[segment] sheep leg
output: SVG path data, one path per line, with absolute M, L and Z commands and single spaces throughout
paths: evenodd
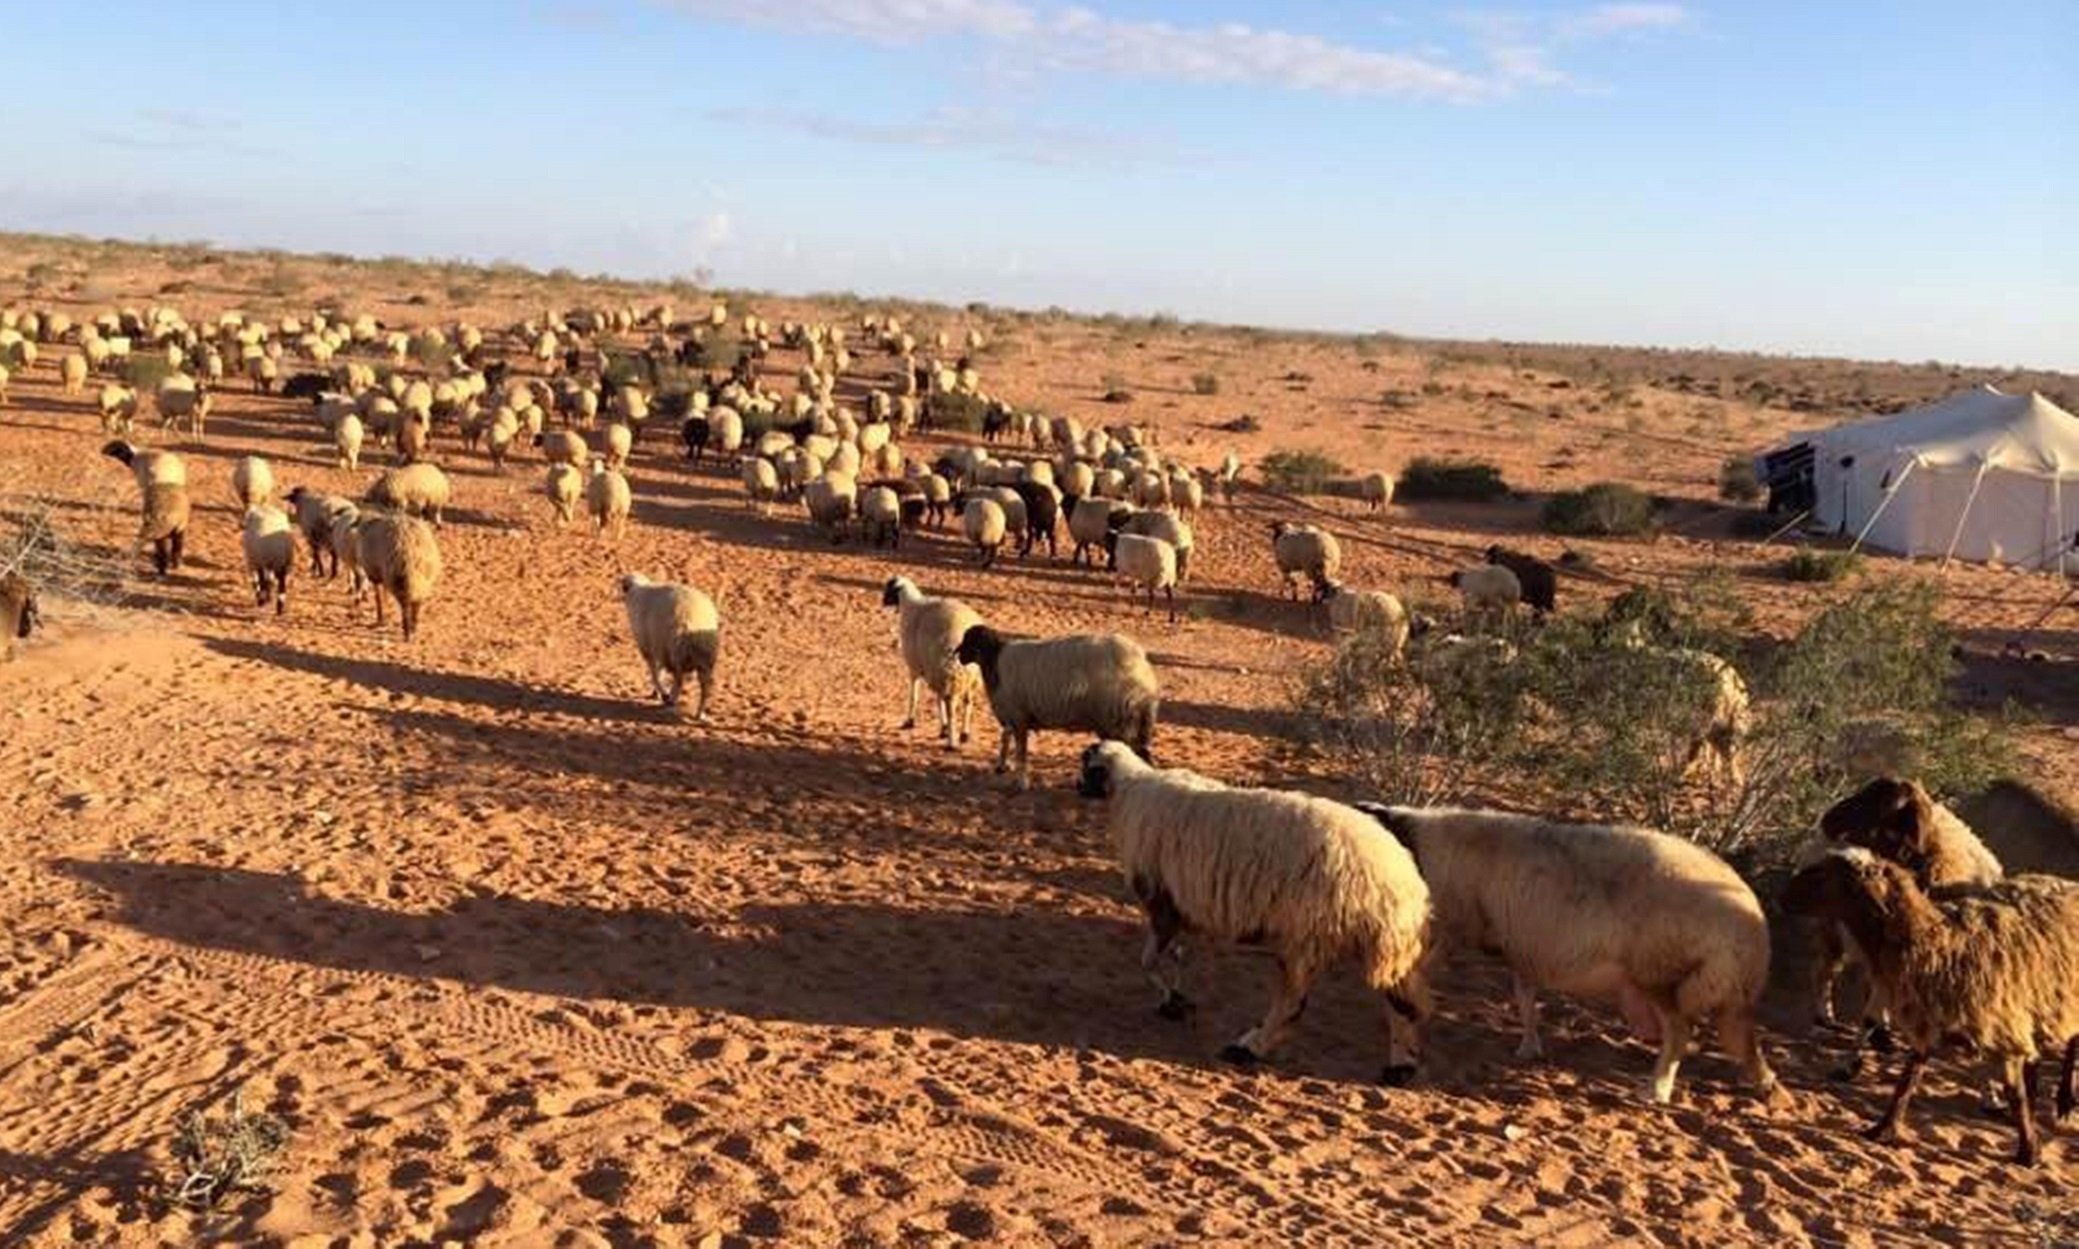
M 1661 1048 L 1646 1091 L 1650 1099 L 1657 1104 L 1666 1104 L 1672 1100 L 1675 1079 L 1680 1062 L 1687 1051 L 1692 1025 L 1688 1017 L 1657 1002 L 1653 1004 L 1659 1017 L 1661 1032 Z
M 905 719 L 899 727 L 904 730 L 913 730 L 916 726 L 919 695 L 920 678 L 912 676 L 908 682 L 906 714 Z
M 1194 1006 L 1181 990 L 1186 950 L 1180 938 L 1184 930 L 1183 918 L 1168 891 L 1145 876 L 1137 873 L 1132 880 L 1133 889 L 1145 912 L 1149 926 L 1141 957 L 1142 970 L 1162 995 L 1156 1011 L 1164 1018 L 1175 1020 L 1187 1019 Z M 1166 953 L 1174 964 L 1174 975 L 1167 979 L 1161 974 L 1160 964 Z
M 1544 1056 L 1539 1032 L 1539 1014 L 1536 1000 L 1537 986 L 1518 974 L 1512 974 L 1512 993 L 1521 1027 L 1521 1039 L 1515 1056 L 1522 1061 L 1536 1060 Z
M 1834 1006 L 1834 987 L 1846 962 L 1846 952 L 1836 924 L 1826 923 L 1817 927 L 1818 953 L 1812 967 L 1813 1021 L 1822 1028 L 1836 1026 L 1838 1021 Z
M 2015 1161 L 2022 1165 L 2034 1165 L 2038 1157 L 2037 1137 L 2033 1116 L 2033 1099 L 2036 1069 L 2035 1062 L 2010 1057 L 2006 1064 L 2006 1089 L 2013 1102 L 2018 1141 Z
M 1908 1051 L 1891 1099 L 1883 1115 L 1865 1134 L 1869 1140 L 1890 1142 L 1905 1139 L 1910 1134 L 1905 1124 L 1906 1110 L 1922 1076 L 1927 1059 L 1926 1054 L 1916 1047 Z
M 1404 1087 L 1413 1082 L 1419 1070 L 1420 1023 L 1428 1013 L 1429 991 L 1422 971 L 1419 967 L 1386 993 L 1387 1062 L 1381 1073 L 1380 1082 L 1388 1087 Z
M 1754 1018 L 1750 1012 L 1735 1009 L 1726 1011 L 1719 1021 L 1718 1029 L 1721 1048 L 1740 1063 L 1745 1077 L 1756 1096 L 1765 1102 L 1775 1101 L 1779 1085 L 1762 1049 Z
M 713 676 L 710 670 L 704 668 L 696 671 L 696 675 L 699 687 L 695 718 L 697 723 L 706 723 L 708 719 L 708 710 L 712 687 Z
M 1288 962 L 1281 958 L 1279 962 L 1280 980 L 1263 1021 L 1223 1049 L 1220 1056 L 1225 1060 L 1241 1065 L 1249 1065 L 1266 1057 L 1273 1052 L 1291 1026 L 1304 1011 L 1314 974 L 1312 966 L 1304 961 Z
M 1022 791 L 1030 789 L 1029 749 L 1029 732 L 1021 728 L 1016 735 L 1016 745 L 1018 764 L 1018 788 Z
M 998 759 L 994 769 L 996 773 L 1001 774 L 1008 772 L 1010 754 L 1015 731 L 1005 725 L 1000 729 Z
M 2075 1087 L 2075 1066 L 2079 1066 L 2079 1035 L 2069 1040 L 2063 1056 L 2060 1080 L 2056 1095 L 2054 1122 L 2061 1122 L 2068 1117 L 2079 1103 L 2079 1087 Z

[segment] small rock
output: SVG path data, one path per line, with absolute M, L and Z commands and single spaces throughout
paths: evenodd
M 413 947 L 421 962 L 430 962 L 439 959 L 443 953 L 442 948 L 428 944 L 418 944 Z
M 1528 1130 L 1514 1123 L 1504 1124 L 1500 1134 L 1510 1142 L 1520 1141 L 1529 1135 Z

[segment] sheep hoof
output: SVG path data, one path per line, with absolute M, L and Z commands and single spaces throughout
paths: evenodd
M 1892 1035 L 1888 1027 L 1877 1025 L 1869 1029 L 1867 1040 L 1868 1046 L 1879 1054 L 1888 1056 L 1894 1052 L 1894 1043 Z
M 1859 1079 L 1862 1073 L 1864 1063 L 1862 1052 L 1857 1052 L 1839 1067 L 1830 1072 L 1830 1078 L 1837 1082 L 1852 1083 Z
M 2032 1167 L 2038 1162 L 2038 1153 L 2035 1147 L 2025 1142 L 2017 1150 L 2014 1160 L 2017 1165 Z
M 1544 1057 L 1544 1051 L 1540 1042 L 1532 1039 L 1526 1039 L 1520 1043 L 1515 1052 L 1516 1060 L 1527 1062 L 1539 1060 Z
M 902 722 L 899 727 L 903 730 L 913 730 L 916 726 L 916 721 L 914 717 L 911 717 Z
M 1383 1087 L 1404 1088 L 1410 1086 L 1417 1076 L 1418 1068 L 1412 1063 L 1390 1063 L 1383 1068 L 1378 1081 Z
M 1157 1006 L 1157 1014 L 1162 1018 L 1173 1021 L 1183 1021 L 1189 1019 L 1195 1011 L 1195 1004 L 1181 994 L 1173 991 Z
M 1900 1143 L 1908 1139 L 1910 1135 L 1906 1130 L 1899 1126 L 1895 1120 L 1886 1119 L 1879 1122 L 1863 1132 L 1865 1139 L 1874 1142 L 1892 1144 Z
M 1247 1047 L 1237 1043 L 1232 1043 L 1222 1048 L 1219 1056 L 1223 1061 L 1242 1068 L 1253 1068 L 1260 1060 L 1260 1056 Z

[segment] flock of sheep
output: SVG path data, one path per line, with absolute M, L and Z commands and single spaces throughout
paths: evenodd
M 140 491 L 138 542 L 161 575 L 180 568 L 193 511 L 183 457 L 131 441 L 146 410 L 193 439 L 205 437 L 213 391 L 234 377 L 302 402 L 340 468 L 357 471 L 371 441 L 394 459 L 355 500 L 299 485 L 282 493 L 267 461 L 247 456 L 230 475 L 255 602 L 283 613 L 297 568 L 374 593 L 377 624 L 389 599 L 409 640 L 442 577 L 439 533 L 453 484 L 432 457 L 436 435 L 504 472 L 518 447 L 538 452 L 543 493 L 559 526 L 585 509 L 602 539 L 616 538 L 630 519 L 630 455 L 651 427 L 674 424 L 687 461 L 733 463 L 750 507 L 793 501 L 828 539 L 889 546 L 952 521 L 982 566 L 1056 548 L 1065 525 L 1073 567 L 1104 558 L 1114 577 L 1174 615 L 1207 496 L 1233 500 L 1240 460 L 1194 469 L 1164 456 L 1151 432 L 1020 411 L 983 393 L 972 359 L 919 358 L 919 341 L 892 319 L 865 318 L 856 345 L 885 354 L 893 374 L 842 401 L 855 343 L 842 326 L 734 321 L 721 305 L 687 321 L 665 308 L 548 313 L 491 335 L 467 325 L 411 333 L 325 313 L 267 324 L 228 314 L 194 326 L 173 309 L 124 310 L 77 325 L 61 314 L 0 312 L 0 403 L 9 375 L 60 344 L 59 379 L 70 396 L 138 351 L 158 352 L 176 371 L 144 397 L 110 379 L 98 396 L 106 454 L 130 467 Z M 883 585 L 908 679 L 905 727 L 914 727 L 925 690 L 948 748 L 971 738 L 974 702 L 984 698 L 1000 727 L 997 767 L 1030 784 L 1029 737 L 1038 730 L 1090 734 L 1078 788 L 1107 803 L 1111 844 L 1149 928 L 1141 959 L 1167 1018 L 1186 1016 L 1185 947 L 1192 938 L 1260 946 L 1275 955 L 1279 980 L 1264 1017 L 1223 1051 L 1237 1063 L 1266 1058 L 1292 1028 L 1318 975 L 1348 959 L 1387 1000 L 1387 1081 L 1414 1076 L 1442 950 L 1453 944 L 1498 954 L 1512 972 L 1524 1059 L 1541 1054 L 1535 998 L 1541 989 L 1611 1003 L 1657 1051 L 1646 1092 L 1665 1103 L 1697 1029 L 1709 1026 L 1761 1097 L 1778 1089 L 1754 1022 L 1772 958 L 1762 903 L 1730 866 L 1700 846 L 1640 827 L 1570 825 L 1502 812 L 1350 805 L 1295 791 L 1237 787 L 1153 762 L 1161 692 L 1146 650 L 1122 632 L 1027 639 L 995 629 L 970 607 L 897 575 Z M 2056 1117 L 2071 1114 L 2079 1046 L 2079 884 L 2049 877 L 2007 877 L 1970 830 L 1910 781 L 1883 778 L 1832 808 L 1782 901 L 1823 934 L 1815 1013 L 1831 1020 L 1834 975 L 1851 956 L 1869 970 L 1868 1032 L 1905 1042 L 1902 1076 L 1876 1135 L 1897 1135 L 1927 1057 L 1958 1039 L 1998 1061 L 2025 1162 L 2038 1154 L 2030 1094 L 2038 1060 L 2061 1060 Z M 706 720 L 722 654 L 720 613 L 702 590 L 627 574 L 618 588 L 654 696 L 676 707 L 690 678 Z M 1423 626 L 1392 593 L 1343 585 L 1339 542 L 1325 527 L 1278 522 L 1266 553 L 1288 594 L 1318 602 L 1335 632 L 1373 634 L 1395 656 Z M 1469 631 L 1430 640 L 1424 662 L 1510 642 L 1480 635 L 1519 610 L 1554 611 L 1557 572 L 1533 556 L 1495 546 L 1482 564 L 1453 573 Z M 1737 777 L 1748 695 L 1732 667 L 1703 652 L 1665 651 L 1717 695 L 1691 752 Z M 986 444 L 960 444 L 926 463 L 902 445 L 958 404 L 980 407 Z M 0 627 L 24 637 L 35 621 L 35 587 L 16 575 L 0 582 Z M 767 388 L 761 363 L 777 344 L 804 358 L 791 395 Z M 1391 502 L 1393 478 L 1376 472 L 1361 483 L 1369 507 Z M 610 341 L 647 330 L 647 343 L 615 358 Z M 513 376 L 511 358 L 538 363 L 540 376 Z M 728 329 L 736 360 L 710 359 Z

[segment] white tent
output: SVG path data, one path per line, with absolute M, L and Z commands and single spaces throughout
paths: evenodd
M 1959 393 L 1932 405 L 1876 420 L 1841 426 L 1813 434 L 1813 517 L 1821 527 L 1855 536 L 1867 545 L 1903 554 L 1997 562 L 2028 568 L 2079 569 L 2072 542 L 2079 531 L 2079 419 L 2036 393 L 2012 396 L 1987 387 Z

